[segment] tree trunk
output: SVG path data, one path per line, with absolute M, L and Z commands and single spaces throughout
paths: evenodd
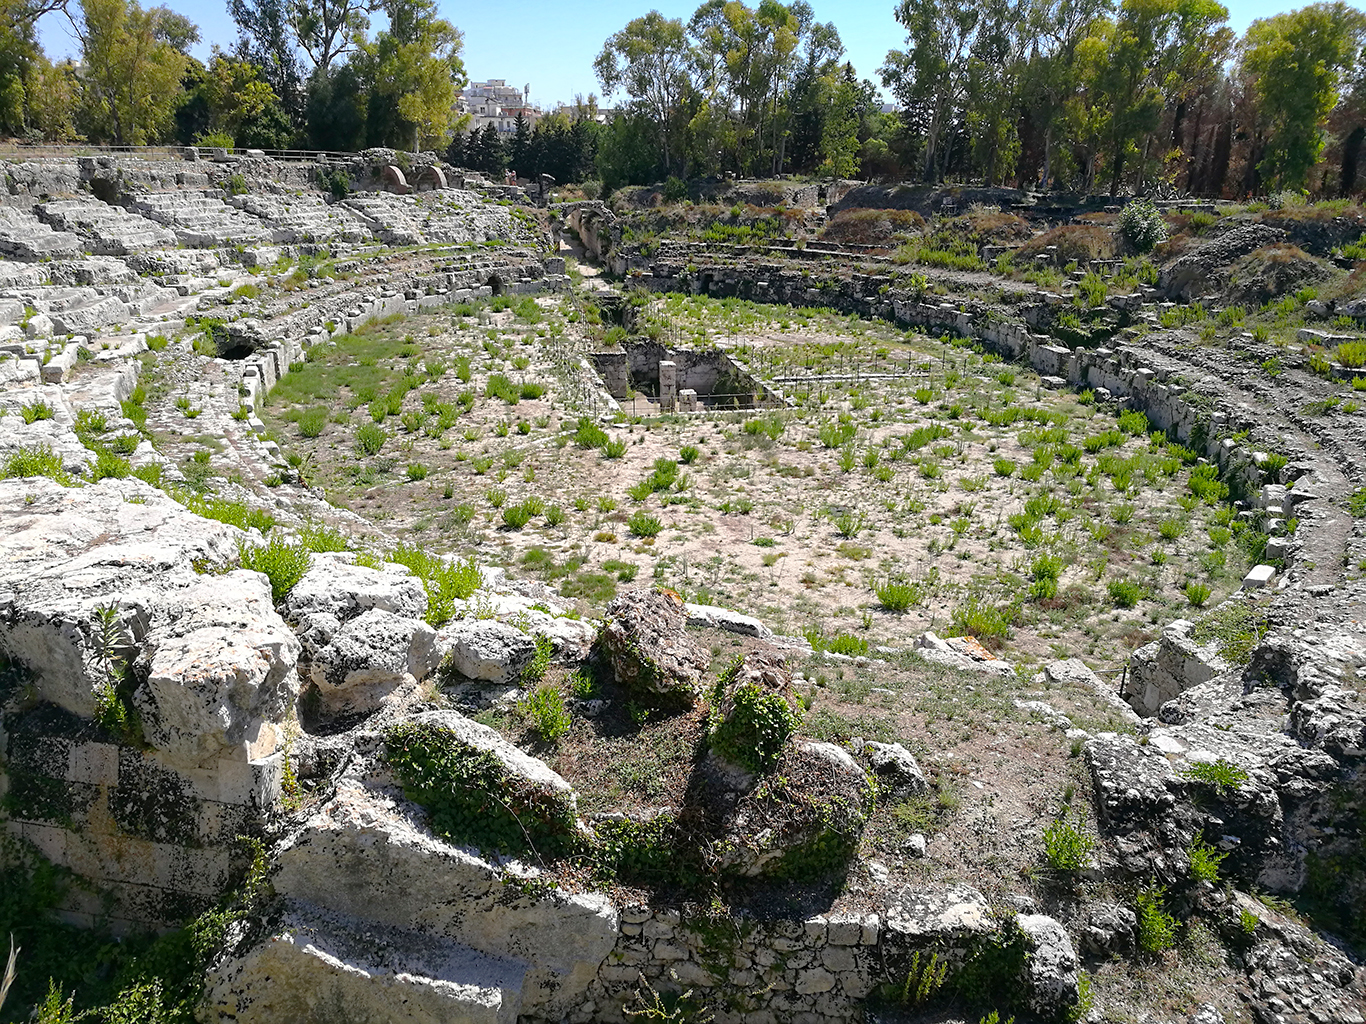
M 1342 198 L 1350 195 L 1356 183 L 1358 163 L 1362 143 L 1366 136 L 1366 127 L 1360 126 L 1355 127 L 1343 142 L 1339 194 Z

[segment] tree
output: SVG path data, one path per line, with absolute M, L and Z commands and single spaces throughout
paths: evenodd
M 389 19 L 389 28 L 379 34 L 374 42 L 363 46 L 355 61 L 373 84 L 374 93 L 383 109 L 397 111 L 398 117 L 371 118 L 371 124 L 382 126 L 374 140 L 383 144 L 411 140 L 413 150 L 417 152 L 424 140 L 443 149 L 448 139 L 457 87 L 465 84 L 464 66 L 459 56 L 462 45 L 462 34 L 449 22 L 438 17 L 435 0 L 385 0 L 384 9 Z
M 299 45 L 313 65 L 314 73 L 329 71 L 337 58 L 358 49 L 369 27 L 369 14 L 379 9 L 379 4 L 370 0 L 290 0 L 290 22 Z
M 365 148 L 368 123 L 369 91 L 365 83 L 350 64 L 344 63 L 339 66 L 315 73 L 309 82 L 305 109 L 308 135 L 312 145 L 320 150 L 355 151 Z
M 514 134 L 508 149 L 509 166 L 520 173 L 529 173 L 533 170 L 531 159 L 532 132 L 528 123 L 520 110 L 515 120 L 515 127 Z
M 1110 195 L 1116 194 L 1126 162 L 1135 156 L 1147 157 L 1136 145 L 1154 132 L 1168 96 L 1181 91 L 1194 69 L 1207 62 L 1213 62 L 1228 45 L 1227 9 L 1213 0 L 1124 0 L 1119 16 L 1110 29 L 1105 60 L 1097 66 L 1094 82 L 1098 103 L 1105 108 L 1106 140 L 1111 172 Z
M 594 63 L 594 69 L 606 95 L 623 89 L 631 99 L 633 107 L 649 126 L 659 148 L 666 171 L 674 170 L 676 157 L 681 154 L 680 127 L 676 122 L 681 99 L 690 87 L 688 72 L 692 54 L 681 20 L 665 18 L 655 10 L 633 21 L 609 38 Z
M 80 40 L 85 71 L 85 115 L 93 131 L 121 145 L 140 145 L 160 139 L 173 126 L 173 114 L 183 93 L 181 80 L 190 58 L 182 51 L 198 39 L 198 30 L 184 18 L 160 7 L 145 11 L 133 0 L 83 0 L 83 18 L 73 20 Z
M 1019 82 L 1026 35 L 1026 11 L 1023 0 L 987 0 L 981 24 L 976 34 L 969 57 L 966 91 L 966 123 L 973 142 L 974 158 L 987 186 L 995 185 L 998 171 L 1006 175 L 1012 174 L 1020 149 L 1018 126 Z
M 901 0 L 896 10 L 896 19 L 907 30 L 907 50 L 890 50 L 880 71 L 884 85 L 890 88 L 901 106 L 920 124 L 925 136 L 925 150 L 922 174 L 925 181 L 937 181 L 948 162 L 949 147 L 942 144 L 955 114 L 961 108 L 968 81 L 969 58 L 981 15 L 980 9 L 970 0 Z
M 234 146 L 273 149 L 288 148 L 292 134 L 292 127 L 275 92 L 261 76 L 257 65 L 225 54 L 216 49 L 194 93 L 202 100 L 206 125 L 200 130 L 232 137 Z
M 829 110 L 824 119 L 820 149 L 821 161 L 817 173 L 824 177 L 851 178 L 858 172 L 859 132 L 860 120 L 858 107 L 859 94 L 851 65 L 846 65 L 846 75 L 841 76 L 829 91 Z
M 1242 44 L 1242 64 L 1255 85 L 1259 119 L 1267 139 L 1258 170 L 1278 187 L 1301 188 L 1324 148 L 1324 121 L 1337 104 L 1344 75 L 1356 63 L 1366 26 L 1362 14 L 1342 3 L 1323 3 L 1251 23 Z
M 261 80 L 270 86 L 289 115 L 296 120 L 302 116 L 304 99 L 302 74 L 297 54 L 289 0 L 228 0 L 228 10 L 238 28 L 239 35 L 235 50 L 237 56 L 257 66 Z
M 478 133 L 480 162 L 476 168 L 490 175 L 500 175 L 508 168 L 505 148 L 494 123 L 490 122 Z
M 1075 100 L 1080 83 L 1077 47 L 1090 36 L 1095 22 L 1112 9 L 1111 0 L 1037 0 L 1028 15 L 1026 31 L 1031 40 L 1030 51 L 1023 74 L 1022 90 L 1026 103 L 1042 132 L 1042 178 L 1046 186 L 1052 182 L 1054 174 L 1053 160 L 1055 139 L 1065 134 L 1069 103 Z

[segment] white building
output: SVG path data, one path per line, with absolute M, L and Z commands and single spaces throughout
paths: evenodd
M 469 132 L 481 131 L 491 123 L 499 134 L 510 138 L 516 132 L 516 120 L 519 114 L 525 119 L 529 128 L 533 130 L 543 111 L 528 103 L 529 85 L 524 89 L 508 86 L 505 80 L 494 79 L 482 82 L 472 82 L 457 96 L 455 108 L 458 114 L 470 114 L 470 120 L 465 129 Z

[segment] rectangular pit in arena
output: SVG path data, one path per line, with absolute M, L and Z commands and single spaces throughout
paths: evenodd
M 652 412 L 693 412 L 705 410 L 770 408 L 784 406 L 784 398 L 752 375 L 723 350 L 672 349 L 656 341 L 633 341 L 625 344 L 621 350 L 594 353 L 591 358 L 605 388 L 626 410 L 646 414 Z

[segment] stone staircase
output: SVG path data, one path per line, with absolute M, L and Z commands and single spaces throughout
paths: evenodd
M 82 254 L 83 249 L 81 241 L 76 235 L 66 232 L 57 232 L 30 213 L 10 207 L 0 206 L 0 255 L 19 260 L 30 261 L 49 259 L 75 258 Z
M 40 204 L 35 207 L 36 215 L 56 230 L 79 235 L 85 242 L 86 250 L 93 254 L 116 256 L 159 248 L 173 248 L 177 241 L 175 233 L 148 219 L 129 212 L 123 208 L 98 201 L 62 200 Z
M 133 211 L 171 229 L 181 243 L 191 247 L 210 248 L 251 244 L 268 244 L 276 241 L 273 230 L 260 220 L 229 205 L 212 194 L 188 192 L 145 193 L 130 202 Z
M 277 241 L 291 244 L 334 241 L 361 243 L 373 241 L 372 234 L 365 224 L 343 206 L 329 206 L 319 194 L 278 195 L 251 193 L 232 197 L 229 201 L 232 206 L 266 222 L 273 228 Z
M 264 1024 L 282 1019 L 278 1004 L 268 1013 L 262 1000 L 288 1000 L 309 993 L 344 993 L 351 1019 L 390 1019 L 395 986 L 403 986 L 405 1019 L 423 1021 L 514 1021 L 520 1014 L 557 1020 L 580 1002 L 618 938 L 619 914 L 605 897 L 521 884 L 536 874 L 514 863 L 499 864 L 434 837 L 418 819 L 422 813 L 380 783 L 345 779 L 335 796 L 281 847 L 274 887 L 284 899 L 284 921 L 271 941 L 262 942 L 217 968 L 210 977 L 211 1007 L 241 1024 Z
M 412 196 L 397 196 L 386 193 L 365 193 L 351 196 L 341 204 L 361 220 L 378 239 L 386 244 L 401 246 L 421 245 L 427 241 L 421 226 L 426 217 Z

